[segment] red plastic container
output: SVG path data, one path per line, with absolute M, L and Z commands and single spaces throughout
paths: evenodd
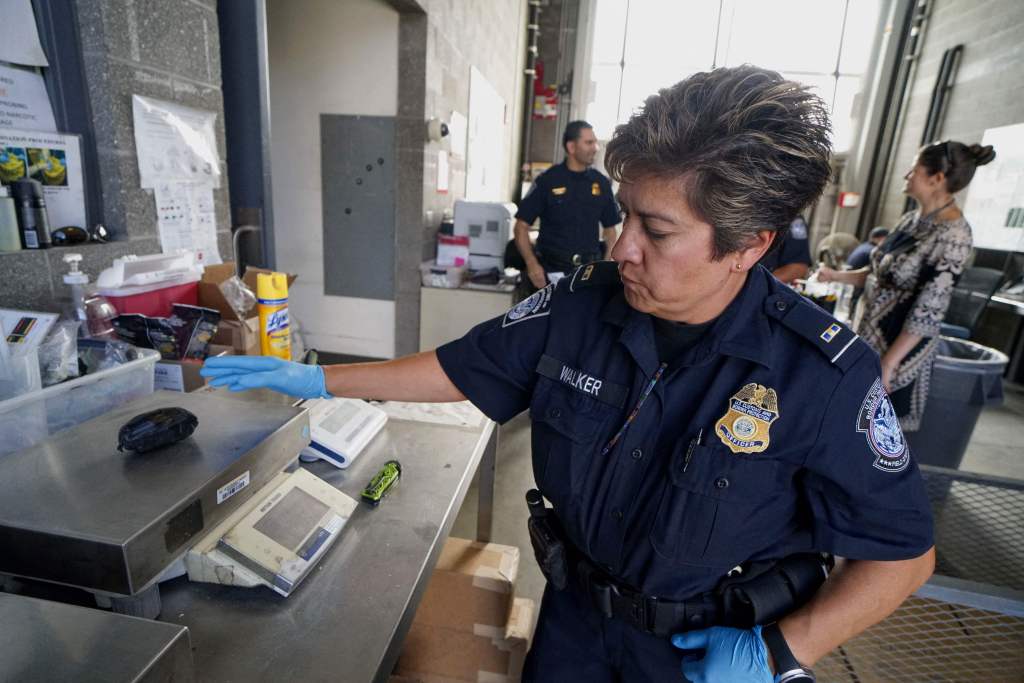
M 173 283 L 156 286 L 125 287 L 117 289 L 106 290 L 99 292 L 110 301 L 120 314 L 135 313 L 153 317 L 169 317 L 172 313 L 172 304 L 176 303 L 198 305 L 198 281 Z

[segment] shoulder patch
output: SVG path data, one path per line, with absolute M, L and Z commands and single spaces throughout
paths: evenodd
M 765 299 L 765 310 L 768 315 L 778 321 L 817 348 L 835 365 L 845 372 L 869 347 L 848 327 L 838 321 L 822 309 L 796 294 L 775 293 Z
M 570 293 L 583 288 L 598 286 L 609 286 L 622 284 L 617 265 L 614 261 L 599 261 L 579 266 L 572 274 L 569 285 Z
M 792 237 L 796 239 L 806 240 L 808 236 L 808 228 L 803 218 L 799 216 L 791 222 L 789 232 Z
M 552 296 L 555 288 L 555 284 L 550 284 L 517 304 L 505 314 L 502 324 L 502 328 L 534 318 L 549 315 Z
M 893 406 L 879 377 L 870 387 L 858 412 L 856 427 L 857 432 L 864 433 L 869 447 L 876 457 L 872 466 L 882 471 L 894 473 L 899 472 L 906 468 L 909 462 L 909 449 Z

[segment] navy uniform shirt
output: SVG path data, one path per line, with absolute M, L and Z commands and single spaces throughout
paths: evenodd
M 610 182 L 607 177 L 591 167 L 579 173 L 570 170 L 565 161 L 540 174 L 529 192 L 520 203 L 516 217 L 531 225 L 537 218 L 541 220 L 536 249 L 543 255 L 546 251 L 555 256 L 555 260 L 564 260 L 574 254 L 587 255 L 600 258 L 599 225 L 608 228 L 621 222 L 620 211 L 613 195 Z
M 798 216 L 792 223 L 778 246 L 762 257 L 759 263 L 770 271 L 774 271 L 782 266 L 794 263 L 812 264 L 807 226 L 803 218 Z
M 777 558 L 813 549 L 852 559 L 895 560 L 917 557 L 932 546 L 932 522 L 923 484 L 881 384 L 878 356 L 848 329 L 757 267 L 751 272 L 744 287 L 700 340 L 662 371 L 645 401 L 612 447 L 605 450 L 660 370 L 651 317 L 628 306 L 613 262 L 583 266 L 572 275 L 524 300 L 502 317 L 484 323 L 436 351 L 442 367 L 454 384 L 489 417 L 503 423 L 528 407 L 532 423 L 533 468 L 539 488 L 553 506 L 572 543 L 617 579 L 664 599 L 683 599 L 712 588 L 729 569 L 746 560 Z

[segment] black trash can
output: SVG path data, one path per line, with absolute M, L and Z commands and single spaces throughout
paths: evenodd
M 934 363 L 928 397 L 919 430 L 905 434 L 916 463 L 959 469 L 982 407 L 1001 404 L 1003 400 L 1002 376 L 1009 358 L 998 350 L 965 340 L 941 336 L 937 356 Z

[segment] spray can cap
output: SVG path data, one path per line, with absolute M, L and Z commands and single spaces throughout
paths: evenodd
M 69 271 L 63 277 L 64 284 L 87 284 L 89 281 L 88 275 L 78 269 L 82 258 L 81 254 L 77 253 L 69 253 L 64 255 L 62 261 L 69 265 Z

